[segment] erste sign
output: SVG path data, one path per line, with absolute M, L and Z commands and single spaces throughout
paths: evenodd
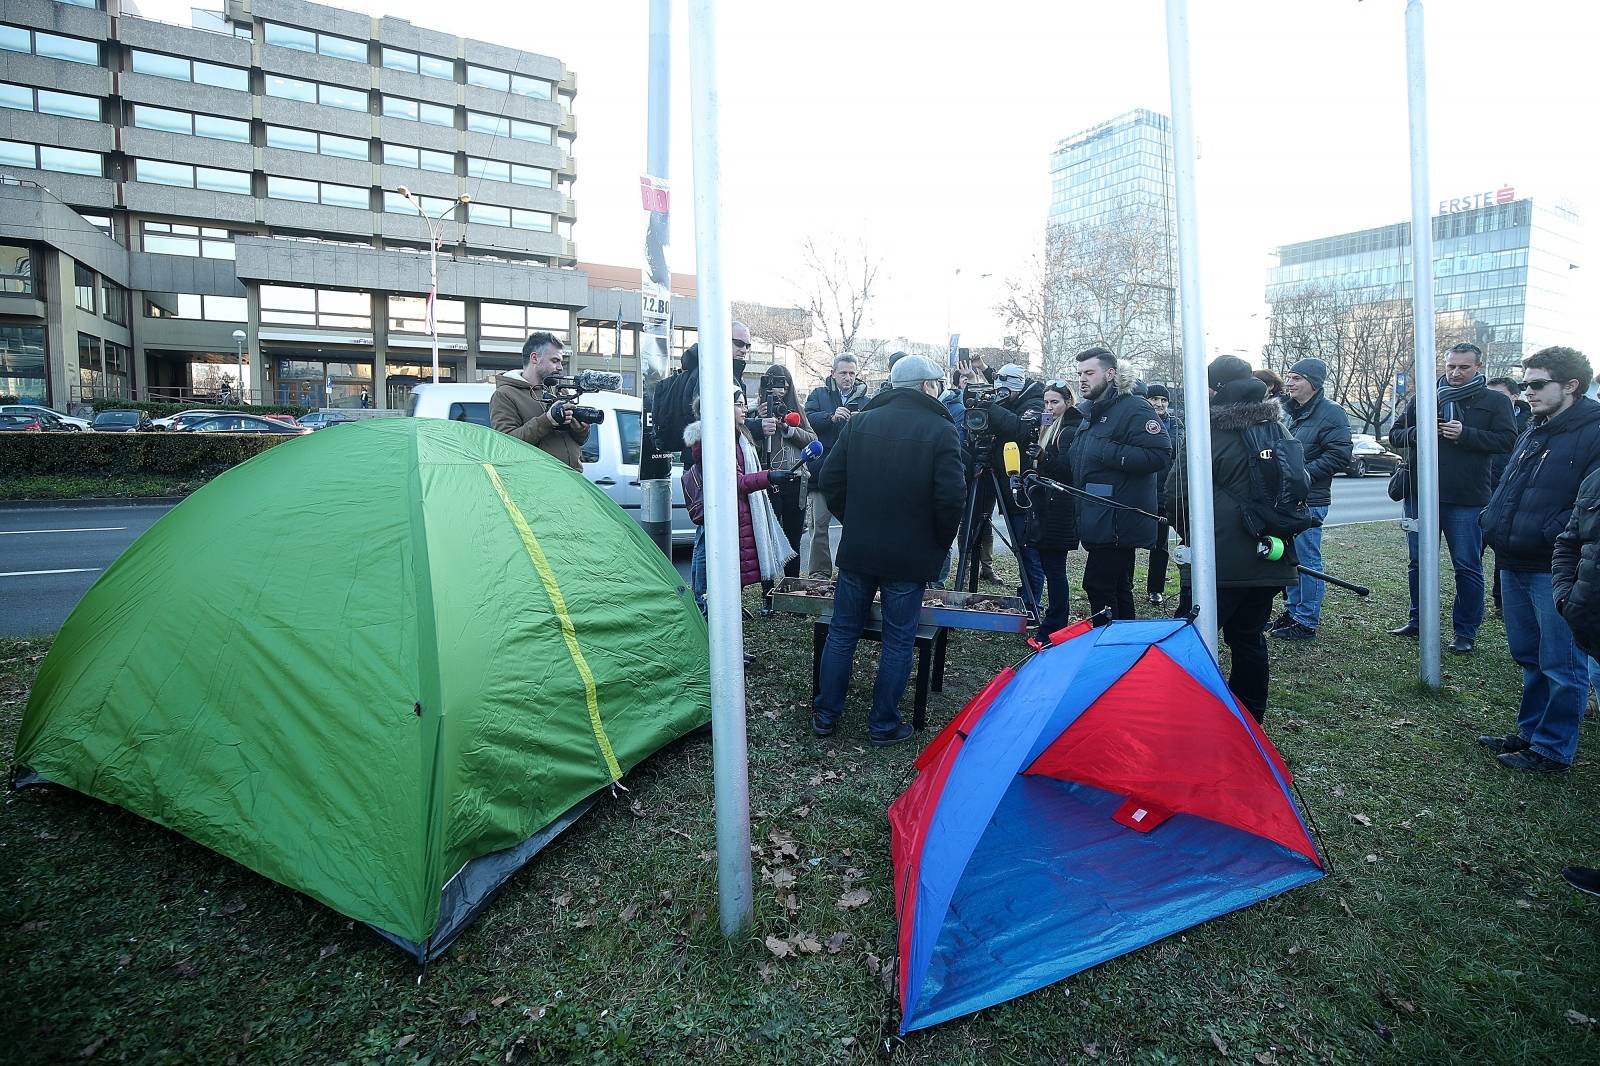
M 1508 185 L 1497 190 L 1481 192 L 1462 197 L 1439 201 L 1438 214 L 1453 213 L 1509 203 L 1515 199 L 1514 188 Z

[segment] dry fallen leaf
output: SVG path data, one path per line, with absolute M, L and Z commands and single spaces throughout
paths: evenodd
M 1278 1061 L 1274 1051 L 1270 1050 L 1258 1053 L 1254 1057 L 1254 1061 L 1263 1066 L 1274 1066 Z
M 823 949 L 821 944 L 811 933 L 799 933 L 792 935 L 789 939 L 797 951 L 802 954 L 813 954 L 818 953 Z
M 787 941 L 770 935 L 765 938 L 764 943 L 770 952 L 777 957 L 782 958 L 793 954 L 793 948 Z
M 1354 921 L 1356 917 L 1348 901 L 1340 896 L 1339 904 L 1344 913 Z
M 636 902 L 631 902 L 620 912 L 619 917 L 621 921 L 626 922 L 631 921 L 638 911 L 640 905 Z
M 456 1018 L 456 1025 L 463 1027 L 469 1025 L 476 1021 L 478 1017 L 476 1010 L 472 1009 L 468 1009 Z
M 498 1008 L 504 1005 L 511 997 L 508 995 L 502 995 L 496 997 L 491 1000 L 491 1005 Z
M 800 907 L 800 903 L 796 894 L 792 892 L 780 892 L 776 898 L 779 905 L 783 907 L 786 912 L 792 915 L 798 913 Z
M 1595 1024 L 1593 1019 L 1575 1010 L 1567 1010 L 1565 1013 L 1565 1018 L 1568 1023 L 1572 1025 L 1582 1025 L 1586 1026 Z
M 1209 1029 L 1208 1034 L 1213 1045 L 1220 1054 L 1225 1057 L 1229 1055 L 1229 1046 L 1226 1042 L 1214 1029 Z
M 812 812 L 810 806 L 803 805 L 794 809 L 794 816 L 804 819 Z
M 589 917 L 583 917 L 573 924 L 575 929 L 585 929 L 593 927 L 595 923 L 593 919 Z
M 829 954 L 837 954 L 842 950 L 844 946 L 851 938 L 850 934 L 844 931 L 840 931 L 833 934 L 826 943 L 826 949 Z
M 882 962 L 880 958 L 874 954 L 869 953 L 865 958 L 865 965 L 869 973 L 873 975 L 879 974 L 882 967 Z
M 1096 1043 L 1086 1043 L 1082 1045 L 1083 1050 L 1088 1057 L 1092 1059 L 1097 1059 L 1101 1051 L 1100 1045 Z
M 867 889 L 857 888 L 844 893 L 838 901 L 838 908 L 847 910 L 858 908 L 866 904 L 871 899 L 871 894 Z
M 336 953 L 340 950 L 340 945 L 336 943 L 323 946 L 319 952 L 319 960 L 324 959 Z
M 1370 816 L 1362 813 L 1352 814 L 1352 819 L 1363 826 L 1372 826 L 1372 820 Z
M 550 902 L 557 908 L 564 908 L 568 906 L 573 898 L 571 892 L 567 892 L 555 897 L 551 898 Z
M 416 1034 L 412 1033 L 401 1037 L 395 1044 L 395 1051 L 403 1048 L 415 1040 Z
M 127 966 L 132 960 L 132 956 L 129 954 L 123 954 L 118 956 L 116 963 L 119 968 Z
M 766 878 L 775 888 L 784 889 L 794 885 L 797 879 L 795 874 L 787 868 L 780 868 L 772 872 L 770 879 Z
M 1365 856 L 1365 862 L 1371 864 L 1379 861 L 1379 857 L 1375 854 L 1370 854 L 1370 853 Z

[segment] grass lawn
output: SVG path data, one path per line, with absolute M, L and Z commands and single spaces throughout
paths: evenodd
M 7 1008 L 8 1061 L 776 1063 L 988 1063 L 1597 1062 L 1600 1044 L 1600 902 L 1569 890 L 1556 874 L 1564 862 L 1600 860 L 1600 782 L 1593 725 L 1574 772 L 1549 779 L 1511 775 L 1474 744 L 1476 734 L 1512 728 L 1520 680 L 1492 618 L 1472 658 L 1446 657 L 1444 691 L 1428 696 L 1416 684 L 1415 644 L 1383 633 L 1405 617 L 1405 550 L 1397 529 L 1387 525 L 1329 530 L 1327 568 L 1375 587 L 1370 603 L 1331 589 L 1318 643 L 1273 646 L 1273 708 L 1267 723 L 1321 828 L 1336 871 L 1321 882 L 1214 921 L 1020 999 L 890 1044 L 899 1013 L 886 982 L 896 947 L 885 808 L 908 781 L 916 744 L 879 753 L 864 742 L 874 645 L 865 645 L 841 735 L 819 742 L 808 735 L 809 628 L 787 618 L 750 622 L 749 733 L 758 920 L 750 936 L 730 943 L 717 932 L 709 740 L 693 738 L 661 754 L 520 874 L 427 976 L 363 927 L 160 828 L 67 791 L 47 788 L 8 793 L 0 813 L 0 1000 Z M 1020 648 L 1012 639 L 963 635 L 953 642 L 945 692 L 929 706 L 937 728 Z M 47 642 L 0 643 L 0 740 L 8 759 L 30 682 Z

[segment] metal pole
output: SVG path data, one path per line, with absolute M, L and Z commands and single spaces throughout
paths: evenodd
M 731 937 L 748 928 L 753 922 L 738 523 L 732 392 L 731 312 L 724 285 L 721 244 L 716 0 L 691 0 L 689 20 L 694 191 L 700 358 L 699 363 L 706 533 L 719 905 L 722 933 Z
M 1427 123 L 1425 51 L 1423 8 L 1420 0 L 1408 0 L 1405 15 L 1410 151 L 1415 410 L 1418 504 L 1418 616 L 1421 681 L 1436 690 L 1441 683 L 1440 612 L 1440 500 L 1438 474 L 1437 399 L 1433 266 Z
M 430 219 L 428 223 L 432 239 L 430 245 L 430 291 L 427 314 L 430 330 L 432 350 L 432 384 L 438 384 L 440 371 L 437 329 L 437 306 L 438 292 L 437 269 L 437 254 L 440 242 L 439 236 Z
M 670 66 L 671 0 L 650 0 L 646 175 L 649 193 L 647 200 L 646 259 L 641 289 L 643 329 L 638 349 L 645 431 L 640 473 L 642 529 L 670 559 L 672 548 L 670 454 L 682 447 L 682 441 L 656 441 L 653 406 L 657 386 L 666 374 L 669 347 L 671 287 L 665 252 L 669 237 L 670 203 L 665 187 L 669 169 Z
M 1202 320 L 1195 189 L 1196 155 L 1190 95 L 1188 17 L 1186 0 L 1166 0 L 1166 15 L 1174 155 L 1183 345 L 1183 368 L 1188 522 L 1186 536 L 1189 548 L 1193 602 L 1197 610 L 1197 629 L 1214 654 L 1217 649 L 1216 581 L 1208 386 Z

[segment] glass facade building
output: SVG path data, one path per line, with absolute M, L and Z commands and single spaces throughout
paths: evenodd
M 1153 217 L 1176 239 L 1175 202 L 1170 121 L 1167 117 L 1141 108 L 1062 139 L 1052 154 L 1050 163 L 1051 181 L 1049 224 L 1098 224 L 1110 221 L 1118 212 L 1133 211 Z
M 1512 371 L 1524 355 L 1553 344 L 1578 344 L 1569 312 L 1575 291 L 1571 275 L 1580 262 L 1578 213 L 1568 204 L 1532 198 L 1516 198 L 1513 189 L 1504 188 L 1485 205 L 1441 213 L 1432 218 L 1436 313 L 1472 338 L 1484 350 L 1491 376 Z M 1324 287 L 1346 291 L 1357 305 L 1385 305 L 1412 300 L 1410 222 L 1390 225 L 1285 245 L 1277 250 L 1277 265 L 1269 269 L 1265 298 L 1270 305 L 1279 303 L 1309 288 Z

